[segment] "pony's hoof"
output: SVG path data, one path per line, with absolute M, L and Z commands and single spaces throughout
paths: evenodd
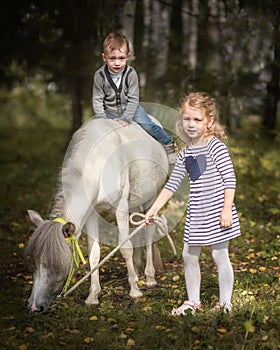
M 148 283 L 148 281 L 145 283 L 147 288 L 153 288 L 157 286 L 158 285 L 157 281 L 153 280 L 155 281 L 149 281 Z
M 94 298 L 89 296 L 85 301 L 85 304 L 88 306 L 95 306 L 99 305 L 99 301 L 98 298 Z
M 139 290 L 137 291 L 131 292 L 130 295 L 131 298 L 135 299 L 143 297 L 143 293 Z

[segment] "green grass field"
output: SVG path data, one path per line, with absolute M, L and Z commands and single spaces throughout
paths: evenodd
M 32 275 L 23 258 L 24 247 L 33 229 L 25 210 L 34 209 L 46 217 L 51 206 L 56 187 L 56 182 L 70 130 L 69 107 L 65 101 L 55 96 L 47 97 L 38 90 L 37 94 L 14 90 L 12 95 L 2 94 L 1 104 L 0 139 L 1 152 L 0 251 L 0 347 L 4 349 L 70 349 L 109 349 L 174 349 L 239 349 L 280 349 L 280 267 L 280 169 L 279 142 L 262 135 L 258 124 L 243 121 L 242 130 L 229 144 L 236 171 L 238 186 L 235 202 L 239 213 L 242 227 L 242 236 L 232 241 L 230 247 L 231 260 L 235 271 L 235 280 L 233 298 L 233 313 L 225 315 L 213 314 L 212 310 L 218 295 L 217 271 L 212 261 L 210 249 L 203 249 L 201 256 L 202 282 L 201 286 L 203 310 L 195 315 L 175 318 L 169 316 L 169 312 L 186 298 L 181 252 L 184 219 L 171 233 L 179 255 L 174 257 L 166 240 L 159 241 L 159 246 L 164 263 L 164 271 L 157 274 L 158 286 L 153 289 L 146 289 L 141 274 L 139 282 L 145 296 L 136 303 L 128 297 L 128 286 L 124 262 L 118 253 L 103 266 L 100 273 L 102 289 L 99 308 L 86 307 L 84 303 L 90 285 L 88 280 L 66 298 L 56 299 L 47 313 L 33 315 L 27 312 L 27 300 L 31 291 Z M 82 249 L 86 253 L 86 236 L 80 241 Z M 102 257 L 110 251 L 111 247 L 102 246 Z M 88 269 L 88 265 L 75 277 L 79 279 Z

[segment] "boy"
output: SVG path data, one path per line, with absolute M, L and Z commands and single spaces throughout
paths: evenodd
M 154 123 L 139 103 L 139 90 L 138 77 L 135 69 L 127 64 L 128 59 L 130 55 L 128 39 L 123 35 L 118 33 L 111 33 L 105 39 L 103 45 L 103 51 L 102 56 L 105 64 L 95 72 L 93 88 L 93 108 L 97 118 L 105 118 L 114 119 L 120 124 L 126 128 L 133 120 L 137 123 L 147 132 L 164 146 L 166 150 L 170 164 L 174 164 L 176 160 L 175 145 L 171 136 L 162 128 Z

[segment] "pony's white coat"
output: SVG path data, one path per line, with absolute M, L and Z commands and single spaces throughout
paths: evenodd
M 164 147 L 147 134 L 141 127 L 134 123 L 127 127 L 122 127 L 116 121 L 101 119 L 93 119 L 87 123 L 75 133 L 69 146 L 62 169 L 61 183 L 51 213 L 51 218 L 60 217 L 75 224 L 77 239 L 84 228 L 88 236 L 88 249 L 90 268 L 94 267 L 100 261 L 100 240 L 98 220 L 102 212 L 109 212 L 115 215 L 119 233 L 119 242 L 123 241 L 129 234 L 129 212 L 146 209 L 153 202 L 159 190 L 165 182 L 168 171 L 168 160 Z M 137 284 L 138 280 L 133 263 L 133 246 L 130 241 L 120 250 L 126 262 L 130 287 L 130 296 L 134 298 L 142 296 Z M 87 304 L 99 304 L 98 296 L 101 290 L 99 282 L 99 270 L 91 274 L 91 282 L 90 293 L 86 300 Z M 146 270 L 146 275 L 151 277 L 150 284 L 155 284 L 153 267 L 149 261 Z M 147 243 L 151 243 L 153 238 L 149 238 Z M 32 290 L 33 296 L 37 295 L 36 291 Z M 31 302 L 36 306 L 36 300 Z M 33 288 L 39 283 L 35 282 Z M 102 232 L 103 237 L 107 233 Z M 41 277 L 36 273 L 37 278 Z

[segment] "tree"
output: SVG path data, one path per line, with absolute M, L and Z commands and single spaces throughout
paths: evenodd
M 273 29 L 274 27 L 273 38 L 273 59 L 271 63 L 269 68 L 270 74 L 270 80 L 267 85 L 267 94 L 265 98 L 264 105 L 263 126 L 269 131 L 275 130 L 277 119 L 277 105 L 279 100 L 280 94 L 280 86 L 279 88 L 280 80 L 280 6 L 279 2 L 275 1 L 273 3 L 274 14 Z
M 0 72 L 3 81 L 9 79 L 9 66 L 14 61 L 25 69 L 26 74 L 41 71 L 49 81 L 53 81 L 60 90 L 69 94 L 72 103 L 73 121 L 73 131 L 81 125 L 83 113 L 82 108 L 82 98 L 89 98 L 92 88 L 92 80 L 93 72 L 100 63 L 99 59 L 101 52 L 101 41 L 108 31 L 114 29 L 115 20 L 117 9 L 115 0 L 87 0 L 83 1 L 71 0 L 50 0 L 46 1 L 34 0 L 19 1 L 15 3 L 5 1 L 4 12 L 1 17 L 2 21 L 1 26 L 1 50 L 4 54 Z M 9 40 L 7 35 L 5 27 L 9 30 Z

